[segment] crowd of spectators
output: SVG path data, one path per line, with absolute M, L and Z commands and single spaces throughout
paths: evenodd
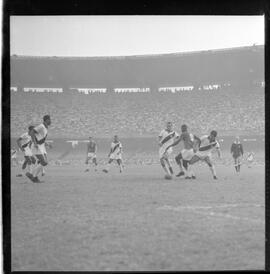
M 264 89 L 250 91 L 240 90 L 196 91 L 187 91 L 179 93 L 120 93 L 90 94 L 86 95 L 78 93 L 71 94 L 67 92 L 59 93 L 35 93 L 11 92 L 11 136 L 16 137 L 23 133 L 30 124 L 36 124 L 40 123 L 44 114 L 50 114 L 52 121 L 50 132 L 50 137 L 65 138 L 85 138 L 90 135 L 101 137 L 110 137 L 115 134 L 126 137 L 145 136 L 156 136 L 165 125 L 166 121 L 172 121 L 175 125 L 175 129 L 179 131 L 181 124 L 186 123 L 192 132 L 199 134 L 205 134 L 214 128 L 222 135 L 229 135 L 241 132 L 248 134 L 264 134 Z

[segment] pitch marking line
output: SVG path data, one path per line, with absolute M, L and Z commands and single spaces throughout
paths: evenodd
M 263 205 L 257 204 L 223 204 L 225 205 L 207 206 L 177 206 L 175 207 L 167 205 L 157 208 L 159 210 L 169 210 L 181 212 L 180 211 L 190 210 L 195 213 L 196 213 L 213 217 L 219 217 L 237 220 L 244 221 L 253 222 L 258 223 L 265 224 L 265 221 L 262 219 L 256 219 L 252 218 L 235 216 L 230 214 L 219 213 L 212 211 L 213 209 L 220 208 L 244 207 L 264 207 Z

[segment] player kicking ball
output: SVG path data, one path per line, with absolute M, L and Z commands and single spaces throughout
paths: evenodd
M 87 152 L 86 159 L 85 163 L 87 167 L 88 165 L 89 161 L 93 161 L 92 162 L 95 166 L 95 171 L 97 171 L 97 158 L 96 160 L 97 145 L 95 141 L 94 141 L 92 137 L 89 137 L 89 141 L 87 145 Z M 86 168 L 85 172 L 89 172 L 89 168 L 88 167 Z
M 108 173 L 110 169 L 111 165 L 111 163 L 115 160 L 117 163 L 119 167 L 120 172 L 121 174 L 123 170 L 122 155 L 122 145 L 120 141 L 119 140 L 117 135 L 115 135 L 114 138 L 113 142 L 111 143 L 111 147 L 110 151 L 108 155 L 109 159 L 107 166 L 108 167 L 102 170 L 102 171 L 106 173 Z
M 178 140 L 179 136 L 179 134 L 173 130 L 173 126 L 172 122 L 167 122 L 166 127 L 166 129 L 162 130 L 159 135 L 158 137 L 159 147 L 159 155 L 160 163 L 162 167 L 165 172 L 165 179 L 172 179 L 173 171 L 172 167 L 169 160 L 169 156 L 172 152 L 172 144 Z

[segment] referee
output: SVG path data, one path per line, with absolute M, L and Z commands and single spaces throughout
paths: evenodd
M 241 172 L 240 171 L 241 159 L 242 158 L 244 153 L 243 151 L 243 147 L 240 141 L 240 138 L 237 136 L 234 142 L 232 143 L 231 148 L 231 153 L 234 160 L 234 166 L 237 173 Z

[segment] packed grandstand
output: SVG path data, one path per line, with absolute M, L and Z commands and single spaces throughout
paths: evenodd
M 50 132 L 50 137 L 68 137 L 85 138 L 90 134 L 97 137 L 106 137 L 115 134 L 126 137 L 143 136 L 156 136 L 167 120 L 171 121 L 179 126 L 185 122 L 194 133 L 203 134 L 214 128 L 222 135 L 247 134 L 264 134 L 264 46 L 253 46 L 212 51 L 141 56 L 81 58 L 51 57 L 11 56 L 11 137 L 17 137 L 31 124 L 38 124 L 45 113 L 51 114 L 52 126 Z

